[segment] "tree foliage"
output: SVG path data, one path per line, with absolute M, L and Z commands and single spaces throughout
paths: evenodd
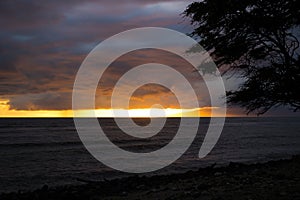
M 247 109 L 248 113 L 253 111 L 259 114 L 263 114 L 271 108 L 282 105 L 292 107 L 296 112 L 300 107 L 300 95 L 299 91 L 300 83 L 300 61 L 299 50 L 300 0 L 294 0 L 205 0 L 190 4 L 183 13 L 191 22 L 194 27 L 194 31 L 190 35 L 200 40 L 199 43 L 208 51 L 218 67 L 226 71 L 232 70 L 243 77 L 246 81 L 236 90 L 227 92 L 228 103 L 237 104 Z

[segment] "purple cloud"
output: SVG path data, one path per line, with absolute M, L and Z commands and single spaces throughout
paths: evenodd
M 146 26 L 153 26 L 168 27 L 186 32 L 186 24 L 180 23 L 182 20 L 180 14 L 191 1 L 169 1 L 149 0 L 141 1 L 137 0 L 118 2 L 106 0 L 102 1 L 88 0 L 90 1 L 55 1 L 51 0 L 35 1 L 31 0 L 25 1 L 14 1 L 4 0 L 0 2 L 0 23 L 1 27 L 0 34 L 0 98 L 10 99 L 12 108 L 17 109 L 66 109 L 70 108 L 71 102 L 71 93 L 74 80 L 77 71 L 84 58 L 91 49 L 97 44 L 109 36 L 128 29 Z M 121 73 L 123 70 L 114 69 L 116 74 Z

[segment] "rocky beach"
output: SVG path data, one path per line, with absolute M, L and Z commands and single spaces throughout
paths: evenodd
M 32 191 L 22 191 L 10 193 L 4 193 L 0 195 L 0 199 L 5 200 L 34 200 L 32 199 L 41 200 L 66 200 L 70 199 L 75 200 L 88 199 L 92 200 L 125 199 L 221 199 L 294 199 L 300 199 L 300 157 L 298 154 L 290 159 L 251 164 L 232 163 L 224 167 L 217 167 L 213 165 L 209 167 L 200 169 L 197 171 L 189 171 L 185 173 L 165 175 L 147 176 L 133 176 L 119 179 L 98 181 L 84 180 L 77 180 L 83 184 L 77 185 L 69 185 L 58 187 L 49 187 L 46 185 L 39 189 Z

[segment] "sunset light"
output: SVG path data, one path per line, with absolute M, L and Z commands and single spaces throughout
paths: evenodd
M 34 118 L 38 117 L 53 118 L 59 118 L 61 117 L 66 118 L 75 117 L 73 116 L 80 117 L 91 117 L 95 116 L 101 118 L 127 117 L 139 118 L 160 117 L 220 117 L 221 115 L 216 114 L 216 111 L 214 116 L 211 116 L 211 110 L 214 109 L 217 111 L 219 109 L 216 107 L 206 107 L 189 109 L 171 108 L 162 109 L 154 108 L 156 109 L 150 108 L 140 108 L 125 110 L 127 109 L 104 109 L 86 110 L 82 110 L 76 111 L 76 115 L 74 115 L 73 110 L 19 110 L 11 109 L 8 100 L 0 100 L 0 117 L 14 117 L 29 118 L 33 117 Z
M 0 157 L 0 200 L 22 199 L 27 200 L 125 199 L 129 200 L 142 199 L 152 200 L 161 199 L 270 199 L 275 200 L 300 199 L 300 97 L 299 93 L 300 73 L 300 0 L 279 1 L 245 0 L 132 0 L 128 1 L 98 0 L 73 1 L 1 0 L 0 5 Z

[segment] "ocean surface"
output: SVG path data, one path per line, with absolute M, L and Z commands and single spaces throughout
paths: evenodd
M 44 185 L 53 186 L 72 184 L 82 184 L 78 179 L 90 180 L 94 181 L 132 175 L 127 173 L 119 172 L 104 165 L 95 159 L 85 148 L 79 138 L 72 119 L 2 119 L 0 121 L 0 192 L 36 189 Z M 255 117 L 253 118 L 227 118 L 221 137 L 211 153 L 203 159 L 198 159 L 198 152 L 210 121 L 210 118 L 201 118 L 197 136 L 193 143 L 185 154 L 173 164 L 155 172 L 142 175 L 184 172 L 190 170 L 194 170 L 214 164 L 223 165 L 233 162 L 254 163 L 287 158 L 300 153 L 300 118 L 294 117 L 289 118 L 271 117 Z M 176 133 L 180 118 L 168 118 L 164 128 L 156 135 L 150 138 L 140 139 L 129 137 L 120 130 L 113 119 L 99 119 L 100 123 L 103 129 L 113 143 L 126 150 L 134 152 L 150 152 L 158 149 L 169 143 Z M 136 124 L 143 125 L 149 124 L 149 119 L 136 119 Z

